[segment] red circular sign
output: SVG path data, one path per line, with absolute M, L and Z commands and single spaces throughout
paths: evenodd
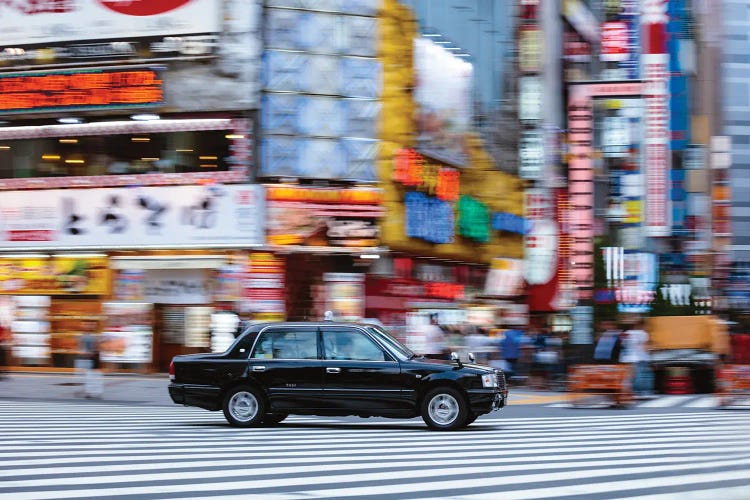
M 165 13 L 178 8 L 190 2 L 192 0 L 129 0 L 125 1 L 121 0 L 98 0 L 101 5 L 109 9 L 122 14 L 134 16 L 151 16 Z

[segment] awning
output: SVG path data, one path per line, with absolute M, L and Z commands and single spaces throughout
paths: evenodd
M 121 270 L 176 269 L 217 269 L 223 267 L 227 261 L 227 257 L 223 255 L 175 255 L 173 256 L 119 256 L 111 257 L 111 268 Z

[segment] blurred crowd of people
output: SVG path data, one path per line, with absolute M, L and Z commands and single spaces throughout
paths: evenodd
M 473 354 L 478 363 L 486 364 L 503 370 L 510 381 L 541 389 L 564 390 L 568 368 L 571 364 L 592 363 L 610 364 L 623 363 L 632 364 L 634 376 L 632 381 L 634 393 L 640 396 L 648 396 L 654 393 L 654 378 L 650 365 L 649 338 L 643 319 L 638 317 L 629 317 L 621 322 L 614 320 L 604 320 L 599 326 L 593 352 L 583 353 L 569 344 L 567 334 L 555 331 L 539 319 L 533 319 L 527 327 L 497 328 L 467 324 L 459 325 L 440 325 L 437 314 L 430 316 L 430 322 L 423 327 L 426 358 L 449 359 L 452 352 Z

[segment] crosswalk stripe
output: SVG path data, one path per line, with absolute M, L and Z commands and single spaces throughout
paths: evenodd
M 638 406 L 642 408 L 658 408 L 674 406 L 678 406 L 694 398 L 694 396 L 689 396 L 673 395 L 671 396 L 666 396 L 660 397 L 649 401 L 641 402 Z
M 308 492 L 307 498 L 323 498 L 402 494 L 436 490 L 445 491 L 465 488 L 473 484 L 496 485 L 522 484 L 528 481 L 528 476 L 502 476 L 502 472 L 518 472 L 527 470 L 528 465 L 518 467 L 502 465 L 498 466 L 470 467 L 472 474 L 494 474 L 490 477 L 479 479 L 444 480 L 427 483 L 394 483 L 398 480 L 436 478 L 455 474 L 456 467 L 432 468 L 425 470 L 417 470 L 353 474 L 338 474 L 321 476 L 287 477 L 268 479 L 257 479 L 252 482 L 252 489 L 259 490 L 284 487 L 334 484 L 338 485 L 353 482 L 376 481 L 382 485 L 363 488 L 339 487 Z M 107 495 L 123 495 L 166 494 L 171 493 L 224 491 L 247 487 L 248 483 L 245 479 L 249 471 L 242 471 L 242 481 L 136 486 L 106 487 Z M 750 465 L 750 458 L 710 461 L 699 461 L 694 463 L 622 467 L 616 468 L 616 475 L 679 471 L 683 473 L 688 470 Z M 36 484 L 33 496 L 20 495 L 15 498 L 54 499 L 58 498 L 95 497 L 101 496 L 102 488 L 90 488 L 71 490 L 41 491 Z M 579 477 L 579 472 L 574 471 L 546 472 L 536 474 L 535 479 L 543 481 L 563 481 Z M 613 476 L 613 471 L 608 467 L 600 469 L 586 469 L 587 478 Z M 731 471 L 732 478 L 746 477 L 741 471 Z M 93 478 L 87 478 L 88 485 Z M 575 463 L 566 465 L 576 467 Z
M 580 496 L 600 493 L 621 492 L 625 491 L 678 485 L 694 487 L 700 484 L 714 484 L 720 481 L 729 481 L 739 479 L 747 479 L 747 471 L 724 471 L 707 473 L 683 474 L 673 477 L 661 477 L 657 479 L 643 478 L 636 481 L 612 481 L 600 483 L 589 483 L 585 485 L 563 486 L 556 486 L 552 488 L 540 488 L 503 492 L 502 496 L 503 500 L 513 500 L 555 498 L 574 495 Z M 496 493 L 492 495 L 468 495 L 460 498 L 470 500 L 494 500 L 498 498 Z M 671 497 L 681 499 L 687 498 L 682 494 Z M 704 500 L 708 498 L 705 493 L 697 498 Z M 666 497 L 660 495 L 654 498 L 662 499 Z M 745 486 L 745 495 L 748 490 Z
M 712 396 L 703 397 L 697 398 L 684 404 L 683 406 L 689 408 L 716 408 L 719 404 L 719 398 Z
M 204 467 L 206 458 L 216 458 L 220 460 L 211 460 L 211 467 L 230 467 L 251 466 L 255 468 L 272 465 L 283 466 L 297 466 L 301 464 L 330 464 L 338 471 L 341 467 L 340 463 L 351 461 L 351 456 L 325 458 L 313 457 L 258 459 L 241 456 L 230 459 L 224 454 L 216 454 L 208 457 L 201 455 L 184 456 L 154 455 L 145 455 L 140 457 L 141 464 L 133 464 L 130 456 L 127 465 L 112 465 L 90 464 L 83 466 L 61 466 L 56 463 L 45 463 L 45 465 L 56 464 L 53 469 L 46 470 L 37 468 L 15 469 L 7 469 L 1 473 L 0 477 L 17 478 L 28 476 L 60 476 L 68 474 L 99 474 L 109 472 L 152 470 L 154 461 L 159 461 L 159 470 L 182 469 L 196 469 Z M 461 456 L 451 452 L 431 454 L 428 459 L 423 453 L 402 454 L 387 463 L 391 466 L 408 465 L 415 466 L 419 464 L 432 465 L 446 461 L 452 464 L 470 464 L 493 463 L 499 461 L 504 463 L 543 462 L 563 462 L 573 460 L 580 464 L 584 462 L 616 458 L 638 460 L 642 459 L 643 451 L 634 451 L 564 454 L 556 454 L 552 456 L 532 456 L 526 455 L 497 457 L 497 452 L 476 453 L 469 457 Z M 712 457 L 730 455 L 728 451 L 743 451 L 745 445 L 726 445 L 719 451 L 698 447 L 683 448 L 659 455 L 657 459 L 660 463 L 667 461 L 676 456 L 700 453 Z M 170 463 L 165 461 L 174 458 L 179 458 L 180 462 Z M 370 462 L 366 467 L 374 467 Z M 13 465 L 5 463 L 6 468 Z M 200 460 L 191 461 L 192 457 Z
M 123 495 L 191 497 L 220 494 L 222 498 L 305 499 L 341 497 L 434 496 L 457 498 L 544 498 L 593 495 L 619 497 L 649 494 L 648 488 L 692 488 L 704 492 L 738 487 L 738 481 L 750 487 L 750 449 L 750 421 L 745 413 L 708 411 L 670 412 L 517 418 L 481 418 L 468 432 L 438 433 L 427 431 L 422 421 L 355 421 L 324 417 L 292 417 L 278 427 L 242 429 L 228 427 L 220 414 L 185 408 L 156 407 L 133 409 L 123 405 L 13 404 L 0 400 L 0 498 L 88 498 Z M 691 405 L 697 398 L 682 401 Z

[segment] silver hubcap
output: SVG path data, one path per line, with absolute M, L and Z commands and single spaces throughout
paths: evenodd
M 439 425 L 448 425 L 455 421 L 459 413 L 459 403 L 454 397 L 448 394 L 438 394 L 430 401 L 428 409 L 430 418 Z
M 237 420 L 243 422 L 247 422 L 253 419 L 258 414 L 258 402 L 255 396 L 251 393 L 244 391 L 240 391 L 232 396 L 229 402 L 229 410 L 231 415 Z

